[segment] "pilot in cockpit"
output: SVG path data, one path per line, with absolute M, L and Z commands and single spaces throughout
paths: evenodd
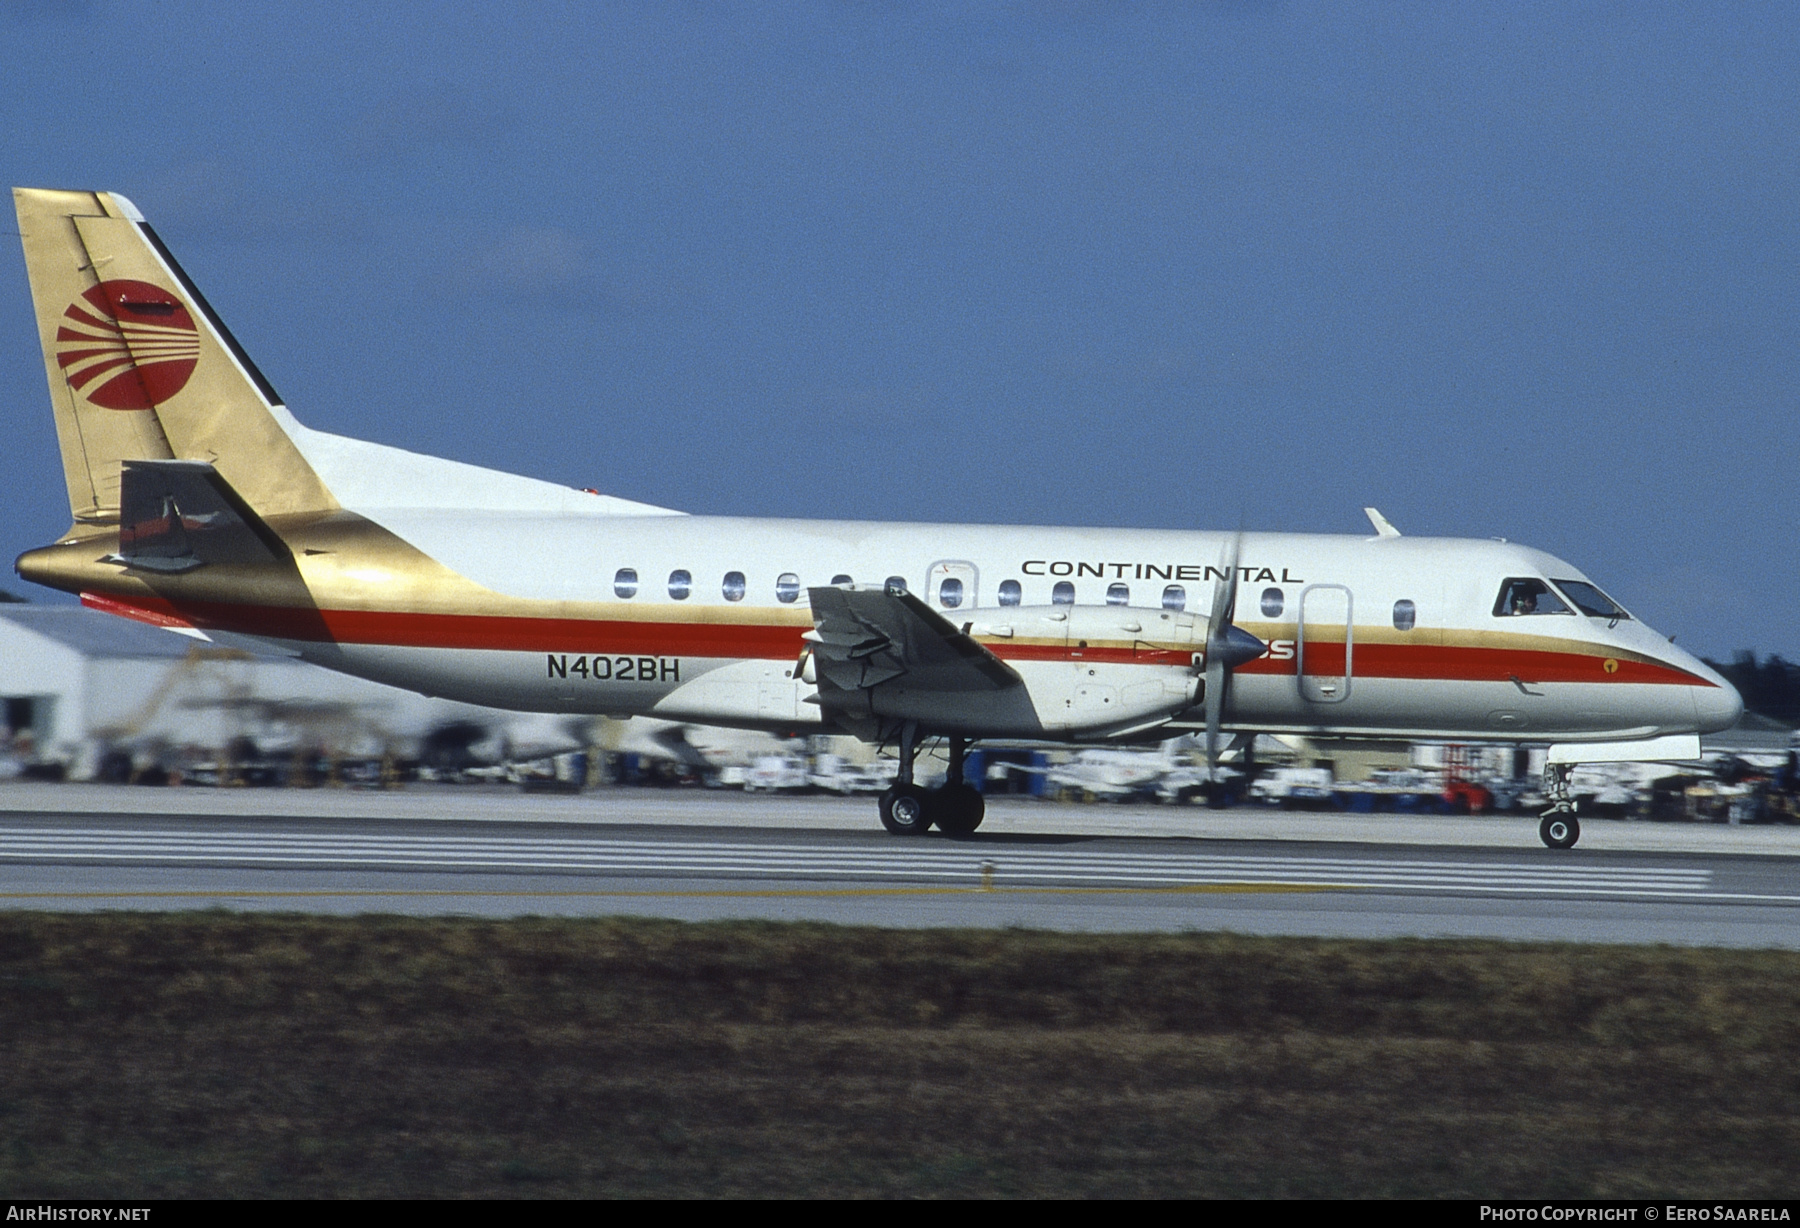
M 1495 616 L 1523 616 L 1549 614 L 1570 614 L 1569 608 L 1544 581 L 1534 578 L 1510 578 L 1503 583 L 1494 611 Z

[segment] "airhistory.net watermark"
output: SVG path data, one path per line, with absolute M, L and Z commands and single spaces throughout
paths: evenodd
M 63 1223 L 80 1222 L 104 1223 L 109 1222 L 149 1222 L 152 1207 L 74 1206 L 50 1204 L 26 1204 L 10 1203 L 7 1208 L 5 1222 Z

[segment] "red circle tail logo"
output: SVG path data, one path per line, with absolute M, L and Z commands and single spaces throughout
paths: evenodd
M 196 326 L 186 306 L 169 291 L 142 281 L 123 279 L 101 282 L 68 307 L 56 337 L 56 358 L 71 386 L 96 406 L 116 410 L 149 410 L 171 398 L 185 386 L 195 369 L 200 347 Z

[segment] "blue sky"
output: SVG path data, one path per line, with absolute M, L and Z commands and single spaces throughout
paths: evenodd
M 1371 502 L 1406 533 L 1510 537 L 1567 557 L 1683 646 L 1717 656 L 1747 646 L 1799 658 L 1800 366 L 1800 17 L 1791 5 L 995 4 L 246 5 L 0 0 L 0 164 L 10 185 L 115 188 L 138 203 L 301 419 L 312 426 L 706 513 L 1364 532 Z M 66 510 L 21 257 L 0 243 L 0 552 L 10 557 L 66 528 Z

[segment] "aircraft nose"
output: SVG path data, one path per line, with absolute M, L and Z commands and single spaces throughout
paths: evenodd
M 1733 685 L 1718 677 L 1716 686 L 1695 688 L 1693 693 L 1699 733 L 1713 733 L 1723 731 L 1735 725 L 1742 714 L 1744 707 L 1742 697 Z

